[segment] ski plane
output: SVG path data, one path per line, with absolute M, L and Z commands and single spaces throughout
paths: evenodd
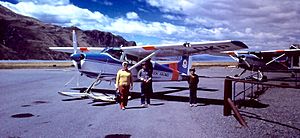
M 129 69 L 133 74 L 133 80 L 138 82 L 137 73 L 140 68 L 141 63 L 149 60 L 154 57 L 171 57 L 177 56 L 182 58 L 177 63 L 160 64 L 154 61 L 151 61 L 153 68 L 153 82 L 164 81 L 180 81 L 185 80 L 186 76 L 189 75 L 189 69 L 191 66 L 191 56 L 194 55 L 201 54 L 224 55 L 220 52 L 248 48 L 243 42 L 230 40 L 220 41 L 196 42 L 176 44 L 152 45 L 117 47 L 77 47 L 76 32 L 73 29 L 73 47 L 50 47 L 51 50 L 63 52 L 72 53 L 70 57 L 72 60 L 74 65 L 81 74 L 91 78 L 95 78 L 95 81 L 83 92 L 66 92 L 60 91 L 59 94 L 67 96 L 71 96 L 88 97 L 97 100 L 109 102 L 114 102 L 114 96 L 109 96 L 105 94 L 97 94 L 92 92 L 92 89 L 102 81 L 106 81 L 115 82 L 116 75 L 118 70 L 121 69 L 121 65 L 123 61 L 129 61 Z
M 293 77 L 297 77 L 297 73 L 300 73 L 300 45 L 296 44 L 292 44 L 289 49 L 279 50 L 256 51 L 227 51 L 221 52 L 227 54 L 231 57 L 238 62 L 238 67 L 245 69 L 239 74 L 237 74 L 233 76 L 229 76 L 227 77 L 234 78 L 240 78 L 242 74 L 243 74 L 248 70 L 255 73 L 251 73 L 250 77 L 256 80 L 261 81 L 267 81 L 267 76 L 263 74 L 265 73 L 263 72 L 273 72 L 290 73 L 292 78 Z

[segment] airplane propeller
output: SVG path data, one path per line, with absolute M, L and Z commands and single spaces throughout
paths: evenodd
M 77 40 L 75 30 L 73 30 L 72 33 L 72 38 L 73 42 L 72 40 L 73 44 L 73 48 L 74 48 L 73 54 L 76 54 L 77 52 Z
M 250 68 L 251 67 L 247 60 L 246 61 L 246 56 L 245 55 L 241 55 L 237 53 L 239 52 L 233 51 L 229 53 L 229 56 L 240 64 L 244 63 L 244 65 L 245 63 L 247 67 Z
M 237 56 L 239 63 L 244 63 L 249 69 L 251 67 L 247 60 L 245 59 L 247 59 L 245 55 L 240 55 L 242 56 Z
M 75 54 L 77 53 L 73 54 L 70 56 L 74 65 L 75 65 L 77 69 L 81 69 L 81 59 L 82 61 L 85 57 L 85 55 L 83 54 Z
M 85 55 L 81 53 L 77 53 L 78 50 L 77 49 L 78 45 L 77 47 L 77 39 L 76 34 L 74 29 L 72 32 L 73 48 L 73 50 L 74 48 L 73 53 L 70 57 L 71 58 L 73 63 L 77 69 L 81 69 L 81 59 L 82 61 L 85 57 Z

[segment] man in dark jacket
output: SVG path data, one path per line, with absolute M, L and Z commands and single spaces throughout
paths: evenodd
M 197 88 L 199 80 L 198 76 L 199 75 L 195 74 L 195 68 L 192 68 L 188 71 L 190 71 L 190 75 L 188 76 L 188 80 L 190 92 L 190 101 L 189 99 L 190 105 L 191 107 L 196 106 L 197 92 Z
M 147 65 L 144 61 L 144 63 L 142 63 L 142 68 L 138 73 L 138 78 L 141 82 L 141 105 L 144 107 L 148 107 L 150 104 L 150 99 L 152 92 L 152 77 L 151 70 L 150 72 L 148 67 L 147 69 Z M 145 106 L 145 98 L 147 103 Z

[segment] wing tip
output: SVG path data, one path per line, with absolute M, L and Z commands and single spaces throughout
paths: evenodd
M 231 41 L 231 43 L 232 43 L 243 48 L 248 48 L 248 46 L 242 42 L 240 41 Z

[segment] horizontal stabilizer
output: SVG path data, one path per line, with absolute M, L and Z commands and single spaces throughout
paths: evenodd
M 89 52 L 101 52 L 106 48 L 102 47 L 77 47 L 77 51 L 84 52 L 82 53 Z M 74 48 L 72 47 L 49 47 L 49 49 L 56 51 L 68 53 L 72 53 L 74 52 Z

